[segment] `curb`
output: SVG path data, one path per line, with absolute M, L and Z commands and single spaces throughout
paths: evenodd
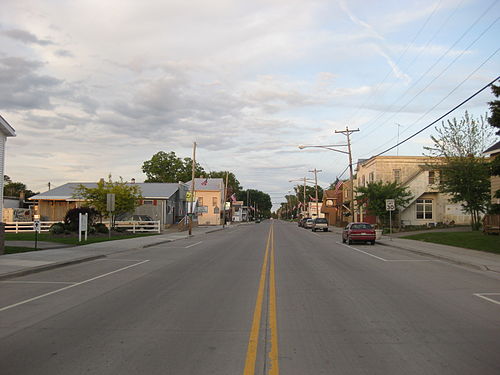
M 456 264 L 462 266 L 464 266 L 484 271 L 491 271 L 496 272 L 483 265 L 465 262 L 461 261 L 451 258 L 434 254 L 420 250 L 410 249 L 395 245 L 379 242 L 377 241 L 376 243 L 381 245 L 395 248 L 407 251 L 421 255 L 425 255 L 441 260 Z
M 98 259 L 107 257 L 105 255 L 100 255 L 88 256 L 66 261 L 63 261 L 50 264 L 37 266 L 27 269 L 16 271 L 11 272 L 6 274 L 0 275 L 0 280 L 3 280 L 35 273 L 41 272 L 47 270 L 64 267 L 69 265 L 81 263 Z

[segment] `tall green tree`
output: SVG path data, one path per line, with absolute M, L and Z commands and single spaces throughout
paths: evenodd
M 103 179 L 100 180 L 95 188 L 89 188 L 83 185 L 76 186 L 73 197 L 78 198 L 82 197 L 85 201 L 85 206 L 92 207 L 99 212 L 100 216 L 110 216 L 111 212 L 107 212 L 107 194 L 110 193 L 115 194 L 115 211 L 112 213 L 117 216 L 131 212 L 138 206 L 143 198 L 139 185 L 128 184 L 121 179 L 118 181 L 113 181 L 110 174 L 107 181 Z
M 181 159 L 173 151 L 169 152 L 160 151 L 153 155 L 151 159 L 144 162 L 142 166 L 142 170 L 146 175 L 147 178 L 144 182 L 164 182 L 175 183 L 180 181 L 185 182 L 190 181 L 192 176 L 192 159 L 188 157 Z M 198 177 L 206 173 L 203 168 L 199 163 L 195 163 L 195 176 Z
M 261 215 L 265 217 L 270 217 L 272 205 L 272 203 L 270 195 L 259 190 L 253 189 L 246 190 L 242 190 L 236 193 L 236 199 L 246 202 L 247 200 L 247 190 L 248 192 L 249 199 L 251 207 L 258 207 Z
M 315 186 L 306 185 L 306 203 L 312 200 L 311 198 L 315 199 Z M 294 187 L 296 197 L 297 197 L 300 202 L 304 202 L 304 189 L 303 185 L 298 185 Z M 323 189 L 322 187 L 318 185 L 318 199 L 321 203 L 322 200 L 323 194 Z
M 31 190 L 27 189 L 26 185 L 24 183 L 20 182 L 14 182 L 7 176 L 4 176 L 4 180 L 5 181 L 6 181 L 4 185 L 4 196 L 15 197 L 20 197 L 21 193 L 24 192 L 25 196 L 25 198 L 28 198 L 37 194 Z M 5 179 L 5 177 L 7 177 L 8 180 Z
M 484 117 L 477 119 L 465 112 L 463 118 L 458 121 L 455 118 L 442 123 L 440 127 L 435 128 L 437 136 L 430 136 L 434 146 L 425 148 L 433 159 L 429 166 L 439 172 L 438 186 L 440 191 L 451 195 L 450 201 L 454 203 L 460 203 L 464 212 L 471 215 L 471 226 L 473 230 L 478 230 L 480 226 L 480 217 L 487 209 L 490 203 L 490 166 L 488 162 L 482 155 L 483 151 L 491 141 L 493 134 L 492 130 L 487 125 Z
M 356 200 L 361 204 L 366 204 L 368 213 L 377 217 L 377 222 L 380 224 L 386 224 L 389 219 L 389 213 L 386 209 L 386 199 L 395 199 L 396 208 L 405 207 L 407 204 L 413 197 L 407 186 L 400 185 L 396 182 L 389 182 L 385 183 L 381 181 L 368 183 L 367 186 L 358 187 L 356 190 Z
M 490 116 L 488 119 L 489 124 L 493 127 L 498 129 L 496 132 L 497 135 L 500 135 L 500 100 L 496 99 L 488 103 L 490 108 Z M 497 99 L 500 95 L 500 86 L 498 86 L 492 85 L 491 87 L 492 91 Z

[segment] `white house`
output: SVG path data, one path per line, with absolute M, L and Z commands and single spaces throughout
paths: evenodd
M 0 114 L 0 177 L 1 175 L 0 182 L 0 222 L 3 221 L 3 188 L 4 182 L 3 178 L 4 174 L 5 154 L 5 146 L 7 137 L 12 137 L 16 136 L 15 131 L 4 118 Z

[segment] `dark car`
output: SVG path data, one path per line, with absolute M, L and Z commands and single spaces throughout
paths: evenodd
M 342 242 L 344 243 L 346 242 L 351 245 L 353 241 L 359 241 L 368 242 L 374 245 L 376 236 L 375 230 L 372 225 L 368 223 L 358 222 L 350 223 L 344 228 L 342 234 Z
M 304 227 L 306 220 L 310 218 L 305 217 L 303 218 L 301 218 L 298 222 L 298 226 L 300 227 Z

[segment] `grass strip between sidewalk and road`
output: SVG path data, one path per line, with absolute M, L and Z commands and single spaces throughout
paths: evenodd
M 416 240 L 433 243 L 471 249 L 493 253 L 500 254 L 500 237 L 497 235 L 486 235 L 479 231 L 471 231 L 467 232 L 440 232 L 424 233 L 405 236 L 400 238 Z
M 107 233 L 99 236 L 89 235 L 87 241 L 84 241 L 82 235 L 82 242 L 78 242 L 78 235 L 53 235 L 49 233 L 40 233 L 38 236 L 38 241 L 59 243 L 75 245 L 84 245 L 94 243 L 117 240 L 158 235 L 158 233 L 147 233 L 125 234 L 112 235 L 109 240 Z M 5 241 L 35 241 L 35 234 L 32 232 L 28 233 L 5 233 Z
M 5 254 L 11 254 L 20 253 L 24 252 L 35 251 L 34 247 L 30 247 L 12 246 L 5 246 Z M 40 250 L 39 248 L 38 250 Z

